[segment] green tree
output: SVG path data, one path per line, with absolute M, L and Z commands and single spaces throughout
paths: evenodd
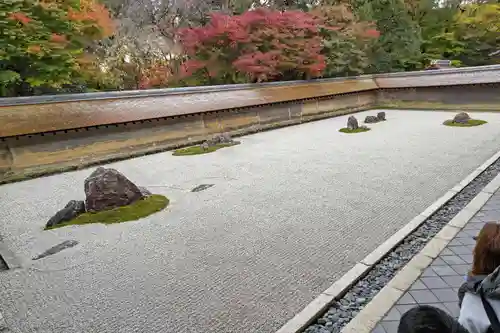
M 310 11 L 311 13 L 320 19 L 323 24 L 320 25 L 320 31 L 323 41 L 323 46 L 322 53 L 326 58 L 326 67 L 324 73 L 324 77 L 330 77 L 354 75 L 358 75 L 363 73 L 370 63 L 367 55 L 367 51 L 371 44 L 371 40 L 379 37 L 379 33 L 370 22 L 359 21 L 349 6 L 345 4 L 331 5 L 319 6 Z
M 371 9 L 374 21 L 376 21 L 377 29 L 381 35 L 379 39 L 374 44 L 372 52 L 372 71 L 379 72 L 389 72 L 415 69 L 419 64 L 421 41 L 421 32 L 417 22 L 415 22 L 410 14 L 406 5 L 402 0 L 374 0 L 371 4 Z
M 457 15 L 456 20 L 455 34 L 456 38 L 463 46 L 463 51 L 459 54 L 459 59 L 463 63 L 470 66 L 494 64 L 499 61 L 489 55 L 500 48 L 500 4 L 488 3 L 484 4 L 471 4 L 463 7 L 462 11 Z
M 406 0 L 411 14 L 413 18 L 418 24 L 421 30 L 422 41 L 420 62 L 423 67 L 427 67 L 432 60 L 441 59 L 456 60 L 458 55 L 463 51 L 463 43 L 457 40 L 455 33 L 455 17 L 459 11 L 460 0 L 439 1 L 435 0 Z
M 32 94 L 34 89 L 41 87 L 48 88 L 60 88 L 67 84 L 73 83 L 73 77 L 78 74 L 79 65 L 78 61 L 89 41 L 100 36 L 103 32 L 101 28 L 102 18 L 100 11 L 104 7 L 93 7 L 94 3 L 75 0 L 53 1 L 15 0 L 1 0 L 0 5 L 0 95 L 5 96 Z

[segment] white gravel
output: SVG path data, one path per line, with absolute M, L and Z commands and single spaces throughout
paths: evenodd
M 22 260 L 22 268 L 0 273 L 0 308 L 10 329 L 16 333 L 91 333 L 167 332 L 178 333 L 237 333 L 273 332 L 328 286 L 391 235 L 495 153 L 500 148 L 500 117 L 492 113 L 474 113 L 472 117 L 487 120 L 488 124 L 473 128 L 454 128 L 442 126 L 443 121 L 454 116 L 452 112 L 386 111 L 388 122 L 370 125 L 371 131 L 358 134 L 341 134 L 338 129 L 345 126 L 347 116 L 257 134 L 241 138 L 242 144 L 203 156 L 174 157 L 168 152 L 111 164 L 135 182 L 170 198 L 172 203 L 167 210 L 139 221 L 108 226 L 98 225 L 69 227 L 48 231 L 42 231 L 45 222 L 71 199 L 84 199 L 83 182 L 92 170 L 85 170 L 0 186 L 0 233 L 4 243 Z M 79 241 L 79 245 L 36 261 L 30 259 L 68 238 Z M 191 189 L 201 184 L 216 184 L 203 192 L 191 193 Z M 360 121 L 372 111 L 355 115 Z

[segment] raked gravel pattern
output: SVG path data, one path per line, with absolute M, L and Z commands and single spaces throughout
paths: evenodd
M 365 305 L 396 275 L 398 271 L 423 249 L 426 244 L 456 215 L 494 178 L 500 173 L 500 160 L 497 160 L 459 193 L 423 222 L 421 226 L 408 236 L 390 253 L 374 266 L 366 276 L 358 282 L 340 299 L 334 303 L 316 323 L 305 329 L 305 333 L 337 333 L 362 310 Z
M 241 137 L 242 144 L 205 155 L 177 157 L 162 153 L 110 164 L 135 182 L 171 199 L 168 209 L 139 221 L 110 225 L 72 226 L 43 232 L 46 221 L 70 199 L 83 199 L 83 181 L 94 169 L 83 170 L 0 186 L 0 234 L 5 245 L 18 256 L 22 268 L 0 272 L 0 308 L 11 331 L 15 333 L 109 333 L 113 332 L 232 333 L 273 332 L 364 257 L 495 153 L 500 145 L 500 117 L 493 113 L 474 113 L 474 118 L 487 120 L 488 124 L 472 128 L 443 127 L 442 122 L 451 117 L 451 113 L 387 110 L 387 122 L 372 124 L 369 132 L 347 135 L 337 131 L 346 124 L 346 116 Z M 56 245 L 68 240 L 78 241 L 77 245 L 37 260 L 31 260 Z M 190 191 L 201 184 L 215 184 L 199 193 Z M 357 113 L 358 121 L 377 112 Z

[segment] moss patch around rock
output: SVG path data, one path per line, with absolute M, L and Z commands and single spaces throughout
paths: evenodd
M 452 120 L 448 120 L 443 123 L 443 124 L 447 126 L 460 127 L 470 127 L 482 125 L 487 123 L 487 121 L 475 119 L 471 119 L 466 123 L 461 123 L 453 122 Z
M 233 143 L 223 144 L 219 144 L 207 147 L 209 148 L 207 149 L 203 149 L 200 145 L 188 147 L 186 148 L 178 149 L 173 152 L 173 156 L 186 156 L 204 154 L 210 153 L 218 150 L 222 148 L 234 146 L 239 144 L 239 142 L 235 142 Z
M 360 127 L 357 129 L 352 130 L 348 128 L 341 128 L 339 131 L 339 132 L 351 134 L 354 133 L 359 133 L 366 132 L 372 129 L 368 128 L 369 127 Z
M 169 199 L 162 195 L 153 195 L 137 201 L 131 205 L 119 207 L 109 210 L 92 213 L 88 212 L 80 215 L 74 219 L 45 229 L 48 230 L 70 225 L 82 225 L 92 223 L 98 223 L 109 224 L 118 223 L 136 220 L 145 217 L 162 210 L 169 204 Z

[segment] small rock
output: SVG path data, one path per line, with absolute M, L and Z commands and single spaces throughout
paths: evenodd
M 209 149 L 209 145 L 208 141 L 206 141 L 201 144 L 201 148 L 204 150 L 208 150 Z
M 340 319 L 340 315 L 338 314 L 334 314 L 330 316 L 329 319 L 333 322 L 335 322 L 339 320 Z
M 466 123 L 471 119 L 469 115 L 467 113 L 463 112 L 459 113 L 454 117 L 453 122 L 458 123 Z
M 206 142 L 208 145 L 209 146 L 214 146 L 219 144 L 220 143 L 219 136 L 216 136 L 212 138 L 206 141 Z
M 223 133 L 215 136 L 211 139 L 206 141 L 209 146 L 213 146 L 219 144 L 229 144 L 234 142 L 229 133 Z
M 380 121 L 384 121 L 386 120 L 386 116 L 385 112 L 378 112 L 377 115 L 378 120 Z
M 331 315 L 336 313 L 337 311 L 337 309 L 333 307 L 330 307 L 328 311 L 327 310 L 327 314 Z
M 363 121 L 366 123 L 375 123 L 379 122 L 379 119 L 375 116 L 366 116 L 365 120 Z
M 226 132 L 226 133 L 221 134 L 220 137 L 220 142 L 223 143 L 232 143 L 233 141 L 233 140 L 230 134 Z
M 319 318 L 317 322 L 322 325 L 326 324 L 326 322 L 327 322 L 325 318 Z
M 357 298 L 356 301 L 357 304 L 362 304 L 366 302 L 366 299 L 364 298 Z
M 129 205 L 140 199 L 144 198 L 144 196 L 139 188 L 132 182 L 122 174 L 115 169 L 99 167 L 86 179 L 85 178 L 84 188 L 86 196 L 85 205 L 88 212 L 93 212 L 107 210 L 122 206 Z
M 192 189 L 191 192 L 199 192 L 207 189 L 215 185 L 213 184 L 202 184 Z
M 52 227 L 59 224 L 64 222 L 69 221 L 75 218 L 86 211 L 84 202 L 80 201 L 70 200 L 67 204 L 63 209 L 59 211 L 46 223 L 46 227 Z
M 347 128 L 351 130 L 354 130 L 359 128 L 358 122 L 357 120 L 354 116 L 350 116 L 348 119 L 347 124 Z
M 38 260 L 43 258 L 57 253 L 65 249 L 76 246 L 79 242 L 75 240 L 67 240 L 57 245 L 52 247 L 41 254 L 33 258 L 32 260 Z

